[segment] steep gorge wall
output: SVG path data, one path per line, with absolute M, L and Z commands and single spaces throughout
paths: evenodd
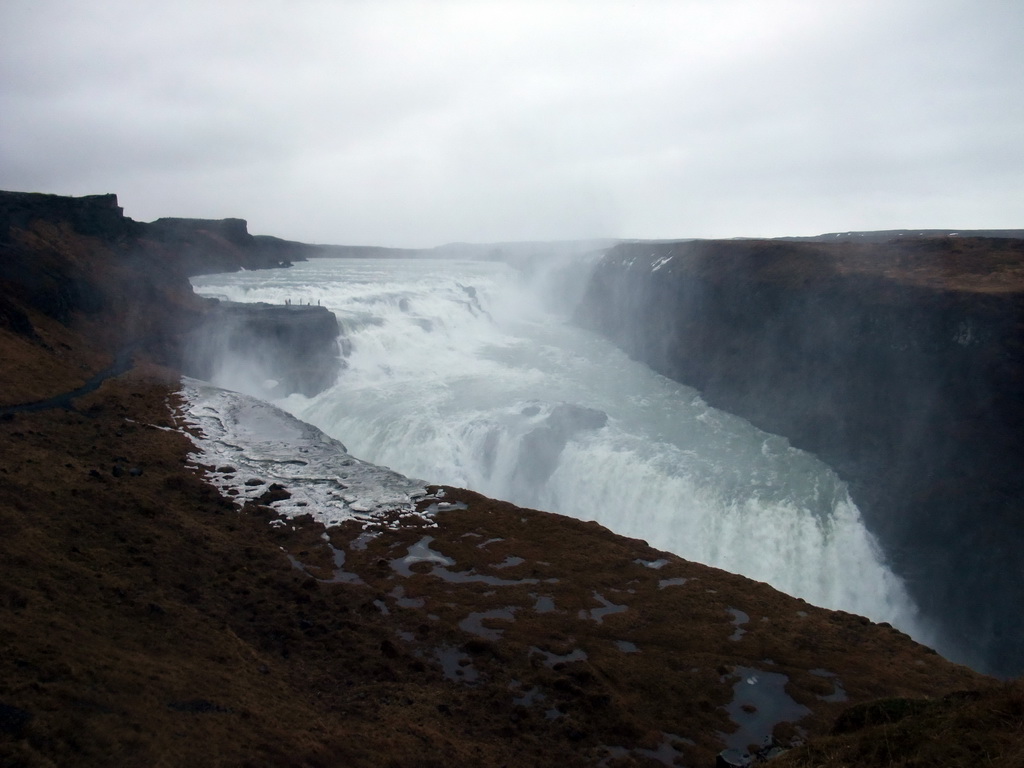
M 708 241 L 622 244 L 611 250 L 592 275 L 576 320 L 612 339 L 629 354 L 670 378 L 700 389 L 708 403 L 740 415 L 825 459 L 851 485 L 851 492 L 898 573 L 902 575 L 925 613 L 937 621 L 947 649 L 983 668 L 1009 676 L 1024 671 L 1021 576 L 1024 572 L 1024 303 L 1024 240 L 943 237 L 895 240 L 885 243 L 801 243 L 774 241 Z

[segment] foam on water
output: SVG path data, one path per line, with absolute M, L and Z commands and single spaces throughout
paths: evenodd
M 487 262 L 429 261 L 313 260 L 288 270 L 195 278 L 198 292 L 233 300 L 324 304 L 335 312 L 346 335 L 347 366 L 335 386 L 311 400 L 296 394 L 277 404 L 344 442 L 361 458 L 428 481 L 468 487 L 513 502 L 599 522 L 616 531 L 685 557 L 753 577 L 819 605 L 851 611 L 890 622 L 921 639 L 924 633 L 901 581 L 889 570 L 840 478 L 819 460 L 739 418 L 709 407 L 695 390 L 677 384 L 632 361 L 609 343 L 564 321 L 568 307 L 545 305 L 509 265 Z

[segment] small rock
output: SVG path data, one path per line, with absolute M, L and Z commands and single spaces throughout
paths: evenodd
M 281 501 L 291 498 L 291 494 L 281 485 L 274 483 L 257 499 L 261 504 L 268 505 L 276 501 Z

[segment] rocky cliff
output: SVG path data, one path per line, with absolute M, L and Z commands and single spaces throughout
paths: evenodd
M 141 227 L 139 236 L 168 248 L 181 263 L 181 268 L 189 275 L 210 274 L 237 271 L 241 269 L 261 269 L 290 266 L 294 261 L 302 261 L 319 252 L 316 246 L 263 235 L 250 235 L 246 220 L 234 218 L 217 220 L 174 218 L 161 218 Z
M 333 382 L 339 368 L 336 319 L 326 309 L 299 307 L 231 307 L 195 297 L 187 278 L 199 274 L 286 266 L 313 253 L 313 246 L 248 233 L 245 220 L 162 219 L 144 224 L 125 217 L 113 194 L 74 198 L 31 193 L 0 192 L 0 324 L 32 340 L 36 335 L 25 311 L 34 310 L 61 324 L 84 331 L 107 355 L 116 355 L 129 348 L 145 351 L 155 359 L 202 378 L 210 374 L 215 350 L 249 360 L 255 374 L 276 381 L 275 394 L 315 394 Z
M 123 210 L 118 204 L 116 195 L 108 194 L 73 197 L 36 193 L 27 193 L 0 191 L 0 242 L 8 242 L 20 231 L 29 230 L 36 221 L 64 222 L 72 229 L 80 234 L 102 238 L 106 240 L 119 240 L 142 229 L 138 224 L 123 215 Z
M 303 305 L 277 306 L 259 303 L 242 304 L 221 301 L 210 309 L 199 326 L 189 334 L 182 365 L 184 371 L 201 379 L 233 382 L 240 389 L 269 398 L 283 397 L 295 391 L 311 397 L 333 384 L 342 366 L 336 342 L 340 334 L 340 326 L 334 314 L 324 307 Z
M 577 321 L 610 337 L 627 352 L 666 376 L 699 389 L 711 404 L 740 415 L 825 459 L 851 484 L 852 494 L 897 571 L 903 576 L 925 613 L 940 623 L 947 648 L 983 668 L 1009 676 L 1024 671 L 1024 615 L 1020 611 L 1024 565 L 1024 337 L 1024 241 L 1016 238 L 942 237 L 840 240 L 836 242 L 732 241 L 622 244 L 611 250 L 592 275 Z

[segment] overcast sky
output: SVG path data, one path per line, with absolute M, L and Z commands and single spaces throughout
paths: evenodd
M 313 242 L 421 246 L 450 242 L 612 237 L 649 238 L 802 235 L 844 230 L 916 227 L 1024 227 L 1024 0 L 677 0 L 504 2 L 252 0 L 170 0 L 161 3 L 57 0 L 4 0 L 0 6 L 0 188 L 76 195 L 115 192 L 129 217 L 145 221 L 162 216 L 247 218 L 251 232 Z

